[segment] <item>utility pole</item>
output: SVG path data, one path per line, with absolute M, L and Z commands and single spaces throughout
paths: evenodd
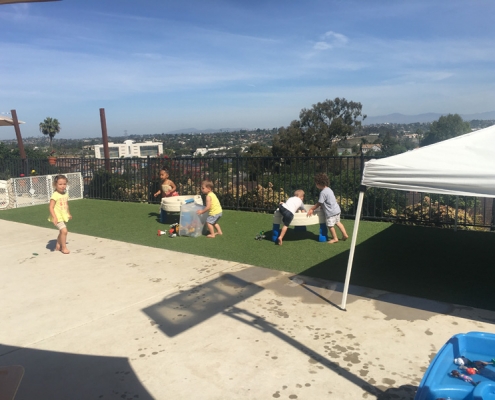
M 11 110 L 11 114 L 15 130 L 18 143 L 21 159 L 24 160 L 27 158 L 25 151 L 21 134 L 18 120 L 16 112 L 16 110 Z
M 107 172 L 111 172 L 110 167 L 110 159 L 108 141 L 107 130 L 105 112 L 104 108 L 100 108 L 100 117 L 102 133 L 102 138 L 104 153 L 105 164 L 105 168 Z

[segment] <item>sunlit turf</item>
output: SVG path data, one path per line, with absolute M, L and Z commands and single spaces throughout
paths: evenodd
M 283 246 L 277 246 L 271 241 L 273 214 L 225 210 L 220 222 L 224 235 L 211 239 L 202 236 L 198 238 L 157 236 L 157 230 L 169 230 L 169 225 L 179 220 L 179 214 L 170 213 L 167 224 L 160 224 L 158 205 L 92 200 L 83 199 L 69 202 L 73 219 L 68 224 L 70 244 L 70 233 L 77 233 L 226 260 L 325 279 L 344 282 L 351 240 L 330 244 L 318 242 L 319 225 L 309 226 L 307 232 L 297 232 L 290 228 L 284 240 Z M 492 253 L 495 246 L 495 234 L 488 232 L 460 231 L 424 227 L 406 226 L 382 222 L 361 221 L 352 271 L 351 284 L 436 300 L 495 310 L 493 298 L 495 275 Z M 43 205 L 0 211 L 0 219 L 55 229 L 48 221 L 48 205 Z M 350 236 L 354 227 L 354 220 L 342 220 Z M 266 236 L 265 240 L 254 240 L 262 230 Z

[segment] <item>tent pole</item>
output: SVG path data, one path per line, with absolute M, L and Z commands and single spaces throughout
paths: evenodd
M 352 239 L 351 244 L 347 267 L 346 276 L 343 292 L 341 307 L 342 311 L 346 309 L 347 295 L 348 291 L 351 272 L 356 242 L 357 240 L 358 231 L 362 208 L 363 201 L 366 188 L 365 187 L 361 187 L 358 200 L 358 204 L 356 214 L 354 227 L 352 235 Z
M 459 210 L 459 196 L 455 196 L 455 209 L 454 232 L 457 232 L 457 217 Z

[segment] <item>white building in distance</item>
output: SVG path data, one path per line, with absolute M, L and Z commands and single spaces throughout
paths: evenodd
M 132 157 L 145 158 L 149 156 L 152 157 L 156 157 L 163 154 L 163 143 L 147 141 L 143 143 L 136 143 L 132 140 L 127 140 L 122 144 L 108 143 L 110 158 L 128 158 Z M 103 144 L 94 146 L 95 158 L 102 159 L 104 158 L 104 149 Z

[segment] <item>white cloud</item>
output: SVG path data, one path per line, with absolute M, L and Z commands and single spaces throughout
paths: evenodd
M 325 50 L 343 46 L 347 44 L 349 40 L 345 35 L 331 31 L 329 31 L 322 35 L 321 40 L 315 43 L 312 49 L 319 50 Z
M 330 44 L 326 42 L 316 42 L 314 46 L 312 47 L 316 50 L 324 50 L 331 49 L 333 46 Z

